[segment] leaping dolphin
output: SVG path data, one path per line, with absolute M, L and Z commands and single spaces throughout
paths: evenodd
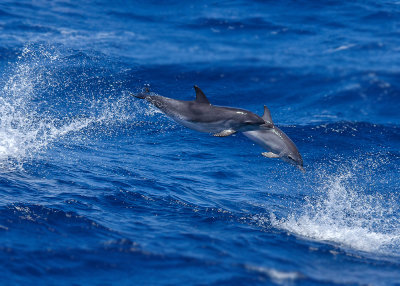
M 270 158 L 280 158 L 289 163 L 296 166 L 303 172 L 305 171 L 303 167 L 303 161 L 301 156 L 296 146 L 293 142 L 284 132 L 274 125 L 269 109 L 264 105 L 264 114 L 262 117 L 266 124 L 258 130 L 252 130 L 243 132 L 244 135 L 270 152 L 261 153 L 264 156 Z
M 247 110 L 229 107 L 216 106 L 211 104 L 199 87 L 195 85 L 196 97 L 195 101 L 187 101 L 177 100 L 157 95 L 151 95 L 147 89 L 144 93 L 132 94 L 135 97 L 146 100 L 158 108 L 175 121 L 189 128 L 202 132 L 210 133 L 216 136 L 223 137 L 228 136 L 237 132 L 256 130 L 262 126 L 266 127 L 270 126 L 259 116 Z

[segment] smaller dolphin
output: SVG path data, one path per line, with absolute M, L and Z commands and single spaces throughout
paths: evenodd
M 288 162 L 297 167 L 303 172 L 305 172 L 303 165 L 303 161 L 301 156 L 296 146 L 293 142 L 284 132 L 274 125 L 269 109 L 264 105 L 264 114 L 262 117 L 267 124 L 263 126 L 259 130 L 255 130 L 247 131 L 243 132 L 244 135 L 259 145 L 269 151 L 261 154 L 268 158 L 280 158 L 287 162 Z
M 208 99 L 198 86 L 195 85 L 196 97 L 195 101 L 183 101 L 156 95 L 151 95 L 147 88 L 144 93 L 132 94 L 135 97 L 146 100 L 158 108 L 175 121 L 189 128 L 202 132 L 210 133 L 216 136 L 223 137 L 228 136 L 237 132 L 256 130 L 263 126 L 270 125 L 265 123 L 264 119 L 257 115 L 247 110 L 235 108 L 211 105 Z

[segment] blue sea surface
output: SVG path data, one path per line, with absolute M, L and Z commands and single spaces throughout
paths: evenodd
M 130 1 L 25 1 L 5 0 L 0 2 L 0 285 L 400 285 L 400 1 Z M 129 95 L 141 91 L 146 84 L 155 94 L 190 101 L 196 96 L 192 85 L 198 85 L 213 104 L 247 109 L 261 115 L 265 104 L 270 108 L 273 120 L 296 144 L 304 159 L 305 174 L 282 160 L 262 157 L 263 149 L 241 134 L 218 138 L 188 129 L 174 122 L 154 107 Z

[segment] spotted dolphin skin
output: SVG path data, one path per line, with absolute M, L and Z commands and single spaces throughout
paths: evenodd
M 271 124 L 266 124 L 263 118 L 247 110 L 229 107 L 216 106 L 211 104 L 205 95 L 198 86 L 194 86 L 196 93 L 196 99 L 193 101 L 183 101 L 152 94 L 151 95 L 147 89 L 144 93 L 132 94 L 133 96 L 146 100 L 158 108 L 169 117 L 188 128 L 203 132 L 210 133 L 215 136 L 224 137 L 239 132 L 257 130 L 263 126 L 267 127 Z
M 269 109 L 264 105 L 264 114 L 262 117 L 267 124 L 256 130 L 252 130 L 243 132 L 244 135 L 265 149 L 269 151 L 261 154 L 264 156 L 270 158 L 280 158 L 287 162 L 288 162 L 297 167 L 303 172 L 305 171 L 303 167 L 303 161 L 301 155 L 298 150 L 296 146 L 290 138 L 280 129 L 273 123 Z

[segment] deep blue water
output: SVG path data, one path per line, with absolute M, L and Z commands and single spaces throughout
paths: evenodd
M 400 3 L 396 1 L 233 1 L 136 1 L 6 1 L 0 2 L 0 285 L 5 285 L 112 285 L 399 285 L 400 279 Z M 224 138 L 218 138 L 184 128 L 144 102 L 130 96 L 128 92 L 139 92 L 147 83 L 156 94 L 191 101 L 195 96 L 193 84 L 200 86 L 213 104 L 244 108 L 261 115 L 265 103 L 270 109 L 275 123 L 291 137 L 303 155 L 305 174 L 285 162 L 261 156 L 262 149 L 240 134 Z

